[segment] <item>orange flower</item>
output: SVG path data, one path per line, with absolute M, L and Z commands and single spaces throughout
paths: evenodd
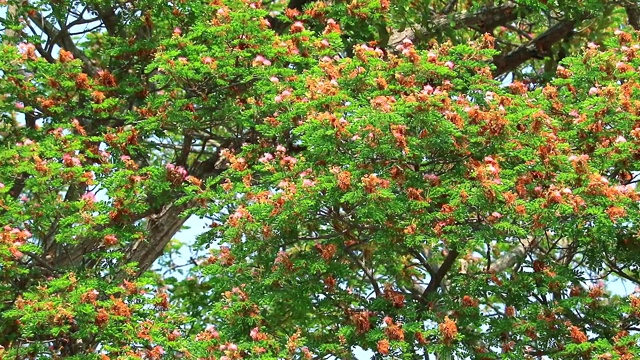
M 385 333 L 391 340 L 404 341 L 404 332 L 400 326 L 394 323 L 392 323 L 385 328 Z
M 448 345 L 453 341 L 458 333 L 457 325 L 455 321 L 446 316 L 443 322 L 439 324 L 439 330 L 443 337 L 444 343 Z
M 389 352 L 389 342 L 387 339 L 383 339 L 379 341 L 378 340 L 377 347 L 378 352 L 382 354 L 383 355 L 387 355 Z
M 113 313 L 117 316 L 127 317 L 127 318 L 131 317 L 131 311 L 127 305 L 120 299 L 116 299 L 114 296 L 110 296 L 113 303 L 112 309 L 111 309 Z
M 611 206 L 613 207 L 609 207 L 605 212 L 610 216 L 611 221 L 616 222 L 617 219 L 626 215 L 626 213 L 625 209 L 620 207 L 615 206 Z
M 580 344 L 585 342 L 589 340 L 588 339 L 584 332 L 577 327 L 572 325 L 569 325 L 570 336 L 575 343 Z
M 363 334 L 367 332 L 371 329 L 371 324 L 369 318 L 371 314 L 369 311 L 358 311 L 351 316 L 351 320 L 354 324 L 356 326 L 356 330 L 358 334 Z
M 505 310 L 505 315 L 508 317 L 515 317 L 516 313 L 515 307 L 511 306 L 507 306 Z
M 98 312 L 97 316 L 96 314 L 96 319 L 95 321 L 96 325 L 101 326 L 105 324 L 108 320 L 109 316 L 105 309 L 100 309 Z

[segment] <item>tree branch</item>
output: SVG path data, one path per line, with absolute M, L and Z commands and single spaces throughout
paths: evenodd
M 354 260 L 359 267 L 364 273 L 367 279 L 368 279 L 372 286 L 376 295 L 376 297 L 381 298 L 383 295 L 378 283 L 373 272 L 366 265 L 362 259 L 358 258 L 358 256 L 348 249 L 346 249 L 346 252 L 352 260 Z
M 194 206 L 196 203 L 191 202 L 180 205 L 170 204 L 164 207 L 160 213 L 149 217 L 147 226 L 148 234 L 146 238 L 140 239 L 130 245 L 126 252 L 126 263 L 137 262 L 138 275 L 140 275 L 148 270 L 159 256 L 163 254 L 166 246 L 183 225 L 187 221 L 188 217 L 181 215 L 184 211 Z
M 558 23 L 526 44 L 524 44 L 507 54 L 494 57 L 493 62 L 496 67 L 494 77 L 512 71 L 525 62 L 532 59 L 543 59 L 549 52 L 552 46 L 562 40 L 572 35 L 577 20 L 566 20 Z
M 28 16 L 37 27 L 42 31 L 51 39 L 55 39 L 57 45 L 73 54 L 74 58 L 82 60 L 83 66 L 83 71 L 89 75 L 94 76 L 97 74 L 97 70 L 90 60 L 75 44 L 73 40 L 67 32 L 56 29 L 54 25 L 43 17 L 42 14 L 36 11 L 31 11 Z
M 426 299 L 427 296 L 432 293 L 435 292 L 448 272 L 451 268 L 459 254 L 458 250 L 450 250 L 442 264 L 438 269 L 435 274 L 431 279 L 427 287 L 421 296 Z
M 452 15 L 446 15 L 446 8 L 445 15 L 437 15 L 430 19 L 428 27 L 420 26 L 409 28 L 401 32 L 395 32 L 391 34 L 388 43 L 391 48 L 394 48 L 404 40 L 409 39 L 415 42 L 430 38 L 432 34 L 439 33 L 442 29 L 447 28 L 453 29 L 472 28 L 478 29 L 482 32 L 490 32 L 496 27 L 510 22 L 516 20 L 518 16 L 517 11 L 517 4 L 511 1 L 508 1 L 501 5 L 493 7 L 488 7 L 476 12 L 470 13 L 466 12 Z
M 523 241 L 523 242 L 504 254 L 494 262 L 493 262 L 489 268 L 489 273 L 500 273 L 509 268 L 513 267 L 519 259 L 524 257 L 528 249 L 535 246 L 536 242 L 533 237 L 529 237 Z
M 634 4 L 630 4 L 625 6 L 625 9 L 628 17 L 628 21 L 631 26 L 637 31 L 640 30 L 640 9 L 639 5 L 636 3 Z

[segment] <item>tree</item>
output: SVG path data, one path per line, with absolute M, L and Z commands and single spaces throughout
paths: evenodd
M 638 28 L 640 12 L 636 1 L 444 1 L 258 2 L 229 0 L 162 2 L 57 1 L 48 3 L 9 0 L 2 16 L 0 100 L 0 350 L 5 358 L 196 358 L 354 358 L 354 346 L 375 351 L 375 358 L 481 358 L 633 359 L 639 355 L 640 296 L 615 294 L 608 285 L 619 280 L 639 286 L 637 174 L 640 156 Z M 174 256 L 181 245 L 171 241 L 189 216 L 200 216 L 212 228 L 186 246 L 206 254 L 189 259 L 186 277 L 171 272 L 184 264 Z

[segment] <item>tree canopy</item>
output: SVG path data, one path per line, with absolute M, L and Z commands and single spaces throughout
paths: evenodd
M 640 194 L 636 189 L 640 168 L 640 4 L 632 0 L 398 1 L 379 0 L 258 2 L 249 0 L 29 1 L 0 0 L 0 359 L 355 359 L 360 348 L 374 353 L 375 359 L 547 359 L 631 359 L 639 357 L 640 291 L 613 291 L 612 284 L 640 285 Z M 190 216 L 201 218 L 208 230 L 185 244 L 172 240 Z M 185 246 L 195 254 L 190 258 L 177 255 Z

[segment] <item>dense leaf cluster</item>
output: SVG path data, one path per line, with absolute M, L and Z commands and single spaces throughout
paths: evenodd
M 640 285 L 638 176 L 640 157 L 640 40 L 634 30 L 640 20 L 636 1 L 486 1 L 411 1 L 259 2 L 230 0 L 147 2 L 0 2 L 0 75 L 0 357 L 12 359 L 86 358 L 105 359 L 351 359 L 367 350 L 376 358 L 476 358 L 633 359 L 639 356 L 640 294 L 619 287 Z M 190 215 L 200 217 L 209 229 L 185 245 L 172 240 Z M 190 260 L 179 254 L 185 247 L 193 251 Z

